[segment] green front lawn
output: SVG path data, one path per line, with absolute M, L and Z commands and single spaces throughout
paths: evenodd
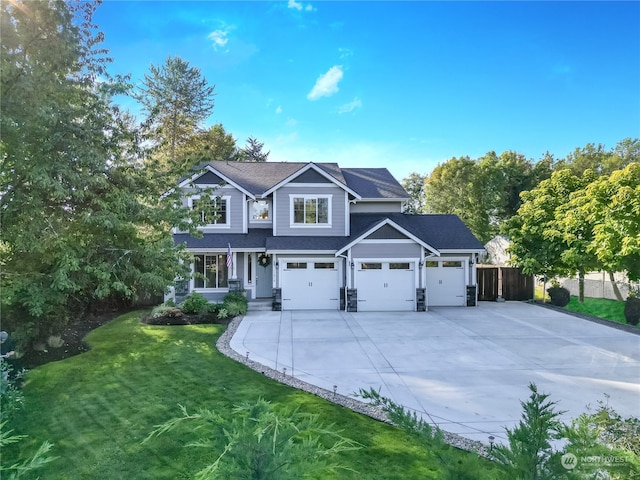
M 17 457 L 27 458 L 46 439 L 54 444 L 52 454 L 60 458 L 37 472 L 41 479 L 86 479 L 186 479 L 216 458 L 220 452 L 184 447 L 194 437 L 185 431 L 178 431 L 142 442 L 157 425 L 180 415 L 178 404 L 184 405 L 190 411 L 205 408 L 223 412 L 242 402 L 252 402 L 261 397 L 276 404 L 319 414 L 323 423 L 334 424 L 346 436 L 364 445 L 361 450 L 341 454 L 340 462 L 357 472 L 343 471 L 335 478 L 323 474 L 320 478 L 361 479 L 415 479 L 444 478 L 444 467 L 437 457 L 400 430 L 358 414 L 314 396 L 279 384 L 221 355 L 215 348 L 215 342 L 225 327 L 218 325 L 152 326 L 139 323 L 140 311 L 120 317 L 90 333 L 88 340 L 93 348 L 87 353 L 39 367 L 29 373 L 24 387 L 25 406 L 9 427 L 29 437 L 17 446 L 9 446 L 2 451 L 4 465 L 12 464 Z M 468 460 L 471 454 L 456 451 L 452 454 L 462 462 Z
M 584 303 L 580 303 L 577 296 L 572 296 L 569 303 L 565 308 L 568 310 L 618 322 L 625 324 L 624 309 L 625 303 L 614 300 L 591 298 L 585 298 Z

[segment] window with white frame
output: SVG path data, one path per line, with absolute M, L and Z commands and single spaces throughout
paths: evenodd
M 265 200 L 257 200 L 252 202 L 251 207 L 251 221 L 257 222 L 270 220 L 270 213 L 269 202 Z
M 217 196 L 213 197 L 203 197 L 195 196 L 190 199 L 191 208 L 199 212 L 201 221 L 202 221 L 207 225 L 228 225 L 228 210 L 229 198 Z
M 194 256 L 194 288 L 199 289 L 204 289 L 227 288 L 229 275 L 228 268 L 226 262 L 226 254 L 202 254 Z
M 331 225 L 331 196 L 291 195 L 292 224 L 299 225 Z

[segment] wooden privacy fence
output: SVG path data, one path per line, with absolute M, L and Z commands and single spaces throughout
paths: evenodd
M 521 301 L 534 299 L 534 279 L 532 275 L 524 275 L 520 268 L 488 266 L 484 267 L 479 264 L 477 269 L 478 289 L 478 301 L 496 301 L 500 295 L 505 300 Z

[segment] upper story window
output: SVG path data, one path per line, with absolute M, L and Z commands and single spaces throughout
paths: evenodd
M 331 222 L 331 196 L 291 195 L 292 225 L 307 225 L 330 226 Z
M 194 196 L 189 201 L 191 208 L 199 212 L 201 220 L 207 225 L 228 225 L 229 223 L 228 213 L 229 207 L 229 197 L 202 197 Z
M 257 222 L 270 220 L 270 211 L 269 202 L 265 200 L 258 200 L 251 203 L 251 221 Z

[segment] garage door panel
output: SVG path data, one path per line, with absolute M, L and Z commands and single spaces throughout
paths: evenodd
M 461 261 L 444 261 L 438 263 L 438 267 L 427 267 L 426 271 L 427 281 L 426 281 L 428 301 L 428 306 L 463 306 L 465 303 L 465 272 Z
M 415 274 L 413 262 L 358 262 L 357 280 L 358 306 L 358 311 L 413 311 L 415 306 Z
M 283 308 L 287 310 L 333 309 L 339 309 L 339 273 L 336 262 L 323 260 L 313 261 L 306 261 L 286 261 L 282 273 L 281 280 Z

